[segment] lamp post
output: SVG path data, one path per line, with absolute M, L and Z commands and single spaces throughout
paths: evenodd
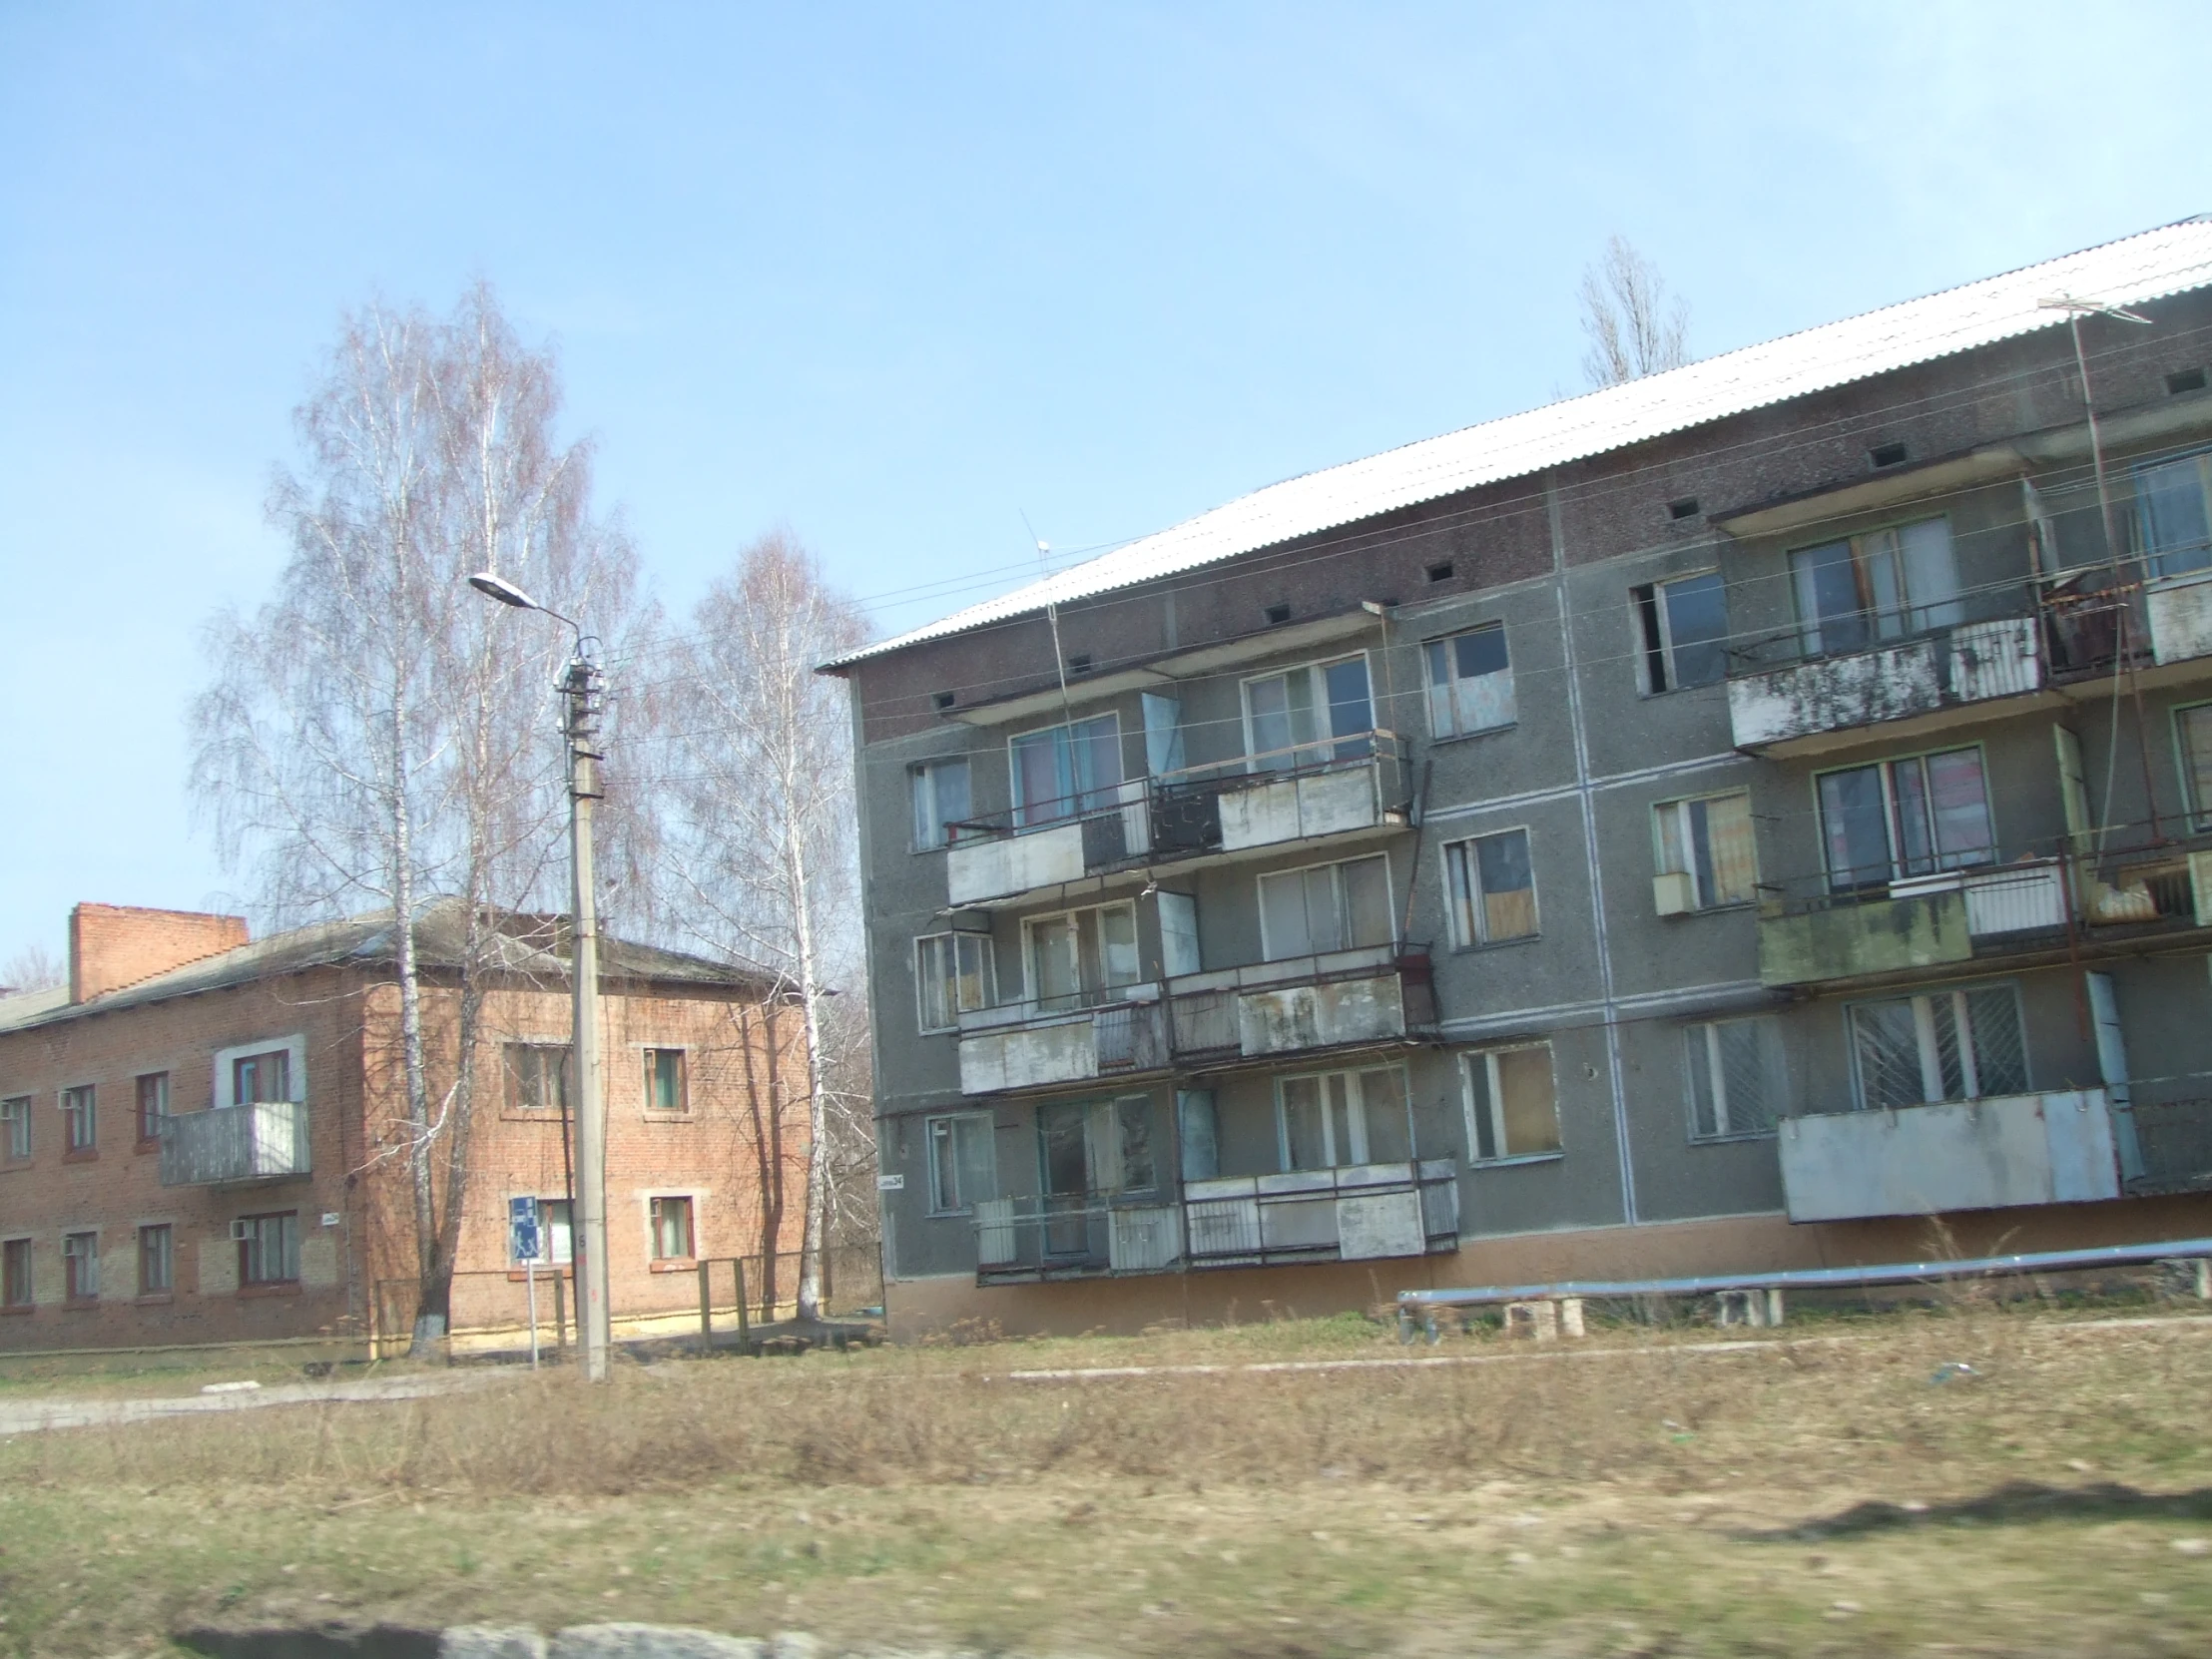
M 566 700 L 563 731 L 567 743 L 572 876 L 572 1049 L 577 1090 L 577 1215 L 572 1218 L 572 1254 L 577 1295 L 577 1317 L 587 1379 L 595 1383 L 608 1379 L 611 1348 L 606 1199 L 606 1127 L 598 1048 L 598 951 L 593 854 L 593 805 L 603 795 L 598 778 L 597 724 L 602 686 L 600 670 L 588 657 L 580 624 L 542 605 L 493 572 L 469 575 L 469 585 L 505 606 L 542 612 L 569 626 L 576 634 L 575 649 L 560 686 Z

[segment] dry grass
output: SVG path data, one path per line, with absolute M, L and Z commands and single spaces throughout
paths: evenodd
M 1615 1334 L 1605 1355 L 1454 1338 L 1436 1354 L 1480 1364 L 1025 1383 L 1008 1372 L 1037 1365 L 1400 1356 L 1394 1341 L 1346 1321 L 1245 1333 L 627 1368 L 603 1390 L 555 1373 L 430 1401 L 264 1411 L 111 1430 L 21 1436 L 0 1446 L 0 1650 L 39 1655 L 143 1650 L 179 1618 L 291 1612 L 505 1618 L 663 1617 L 752 1632 L 795 1625 L 853 1642 L 931 1641 L 1044 1652 L 1881 1652 L 1935 1642 L 1965 1652 L 2202 1651 L 2212 1647 L 2212 1557 L 2173 1547 L 2212 1534 L 2212 1331 L 2199 1321 L 2093 1331 L 2029 1313 L 1966 1306 L 1705 1352 L 1689 1335 Z M 1936 1368 L 1962 1360 L 1972 1373 L 1937 1384 Z

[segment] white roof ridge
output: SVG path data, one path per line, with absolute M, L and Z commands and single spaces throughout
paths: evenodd
M 826 666 L 832 669 L 1081 599 L 1126 588 L 1460 491 L 1516 478 L 1780 402 L 2062 323 L 2066 313 L 2039 302 L 2061 296 L 2134 304 L 2212 282 L 2212 216 L 2199 216 L 1736 348 L 1679 367 L 1486 420 L 1277 481 L 940 620 L 842 655 Z

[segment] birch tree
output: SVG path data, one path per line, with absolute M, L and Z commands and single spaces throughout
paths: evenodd
M 629 547 L 590 518 L 590 449 L 552 441 L 560 387 L 551 355 L 523 347 L 487 286 L 477 285 L 446 319 L 375 302 L 344 318 L 319 383 L 295 413 L 301 467 L 277 472 L 268 511 L 290 545 L 276 596 L 252 613 L 222 612 L 206 628 L 212 681 L 192 706 L 193 785 L 228 861 L 251 870 L 266 918 L 279 925 L 379 908 L 389 913 L 397 995 L 400 1111 L 378 1155 L 403 1161 L 411 1200 L 418 1296 L 417 1346 L 445 1323 L 466 1188 L 482 998 L 501 912 L 557 890 L 562 765 L 550 690 L 568 641 L 552 629 L 518 630 L 463 584 L 470 570 L 497 569 L 567 614 L 629 617 L 635 566 Z M 443 896 L 456 920 L 456 1069 L 432 1100 L 417 933 L 427 902 Z
M 1584 271 L 1579 287 L 1582 329 L 1590 344 L 1582 363 L 1589 385 L 1599 389 L 1684 365 L 1690 360 L 1687 349 L 1688 306 L 1684 300 L 1670 297 L 1657 269 L 1624 238 L 1617 234 L 1610 238 L 1602 260 Z
M 849 728 L 843 687 L 813 672 L 821 662 L 866 640 L 866 623 L 855 606 L 829 588 L 815 559 L 786 534 L 773 534 L 752 545 L 701 601 L 675 654 L 661 718 L 668 745 L 669 849 L 664 864 L 668 923 L 695 947 L 748 960 L 772 977 L 776 1001 L 795 1007 L 802 1027 L 804 1067 L 769 1069 L 771 1089 L 786 1077 L 803 1098 L 808 1135 L 799 1308 L 802 1319 L 819 1319 L 840 1107 L 836 1051 L 865 1019 L 824 1017 L 832 974 L 842 974 L 844 994 L 857 994 L 857 881 Z M 781 1214 L 781 1189 L 763 1191 L 763 1214 Z M 763 1164 L 763 1182 L 782 1181 L 781 1169 Z M 775 1236 L 764 1231 L 764 1251 L 773 1256 Z

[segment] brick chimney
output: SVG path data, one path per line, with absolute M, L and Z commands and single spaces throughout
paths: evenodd
M 250 942 L 248 923 L 242 916 L 79 903 L 71 912 L 69 935 L 70 1000 L 77 1004 L 168 970 Z

